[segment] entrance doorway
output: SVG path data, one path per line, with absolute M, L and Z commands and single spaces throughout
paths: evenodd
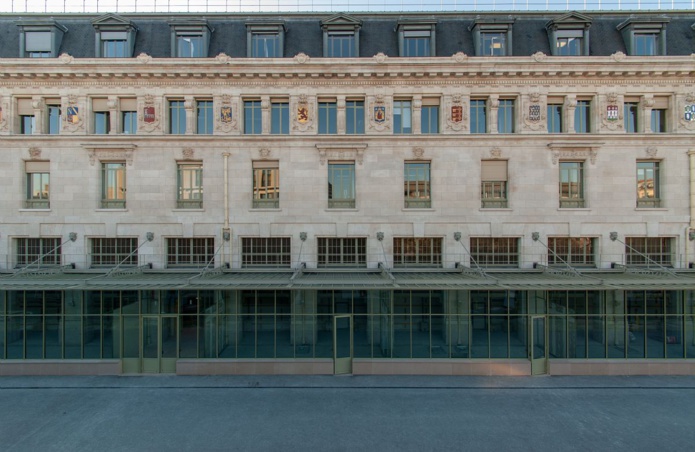
M 353 338 L 352 315 L 336 315 L 333 322 L 334 354 L 334 374 L 338 375 L 351 374 L 352 370 L 353 344 Z
M 531 375 L 542 375 L 547 374 L 548 370 L 546 330 L 546 320 L 545 316 L 531 316 L 531 322 L 529 348 L 529 354 L 531 362 Z
M 141 372 L 145 373 L 175 373 L 178 347 L 178 316 L 143 316 L 141 332 L 142 362 Z

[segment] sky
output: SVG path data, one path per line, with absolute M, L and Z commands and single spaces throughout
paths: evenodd
M 134 12 L 157 12 L 161 13 L 178 12 L 231 12 L 329 12 L 384 11 L 478 11 L 570 10 L 666 10 L 673 9 L 690 10 L 695 9 L 695 0 L 0 0 L 0 13 L 21 13 L 30 12 L 43 13 L 84 12 L 88 13 L 105 12 L 129 13 Z

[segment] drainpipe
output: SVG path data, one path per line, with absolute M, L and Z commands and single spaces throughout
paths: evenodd
M 685 231 L 685 251 L 684 255 L 686 269 L 689 265 L 688 256 L 688 250 L 690 246 L 690 237 L 691 233 L 695 232 L 695 149 L 691 149 L 688 151 L 689 163 L 689 181 L 690 195 L 689 199 L 690 203 L 690 207 L 689 211 L 690 219 L 689 225 Z
M 230 153 L 226 151 L 223 155 L 224 162 L 223 166 L 224 178 L 224 217 L 223 236 L 223 240 L 230 241 L 230 246 L 225 248 L 224 262 L 232 262 L 229 258 L 231 253 L 231 241 L 230 220 L 229 197 L 229 179 L 228 164 Z

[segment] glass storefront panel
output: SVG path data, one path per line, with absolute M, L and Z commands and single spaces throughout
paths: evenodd
M 666 357 L 671 359 L 676 358 L 684 358 L 685 356 L 684 348 L 683 321 L 683 317 L 675 315 L 671 316 L 670 315 L 666 317 Z
M 292 342 L 291 326 L 292 322 L 292 316 L 289 314 L 282 314 L 280 315 L 276 315 L 276 346 L 275 344 L 276 349 L 275 356 L 278 358 L 291 358 L 295 357 L 294 345 Z M 279 305 L 279 298 L 278 303 Z
M 165 291 L 159 291 L 158 296 L 160 297 L 161 311 L 162 314 L 174 314 L 178 313 L 178 309 L 179 305 L 178 298 L 180 291 L 174 290 L 167 290 Z
M 375 337 L 373 329 L 378 323 L 374 321 L 376 319 L 367 315 L 360 314 L 353 316 L 353 337 L 354 357 L 363 358 L 372 358 L 372 345 L 374 342 Z
M 7 334 L 6 338 L 7 346 L 7 359 L 24 359 L 24 316 L 8 316 L 6 326 Z
M 665 318 L 662 316 L 646 316 L 646 334 L 647 358 L 665 358 L 665 344 L 667 339 L 665 333 L 665 323 L 664 325 Z
M 318 327 L 317 336 L 317 341 L 315 349 L 315 357 L 320 358 L 333 358 L 333 315 L 319 315 L 317 318 Z
M 4 311 L 0 311 L 0 359 L 5 359 L 6 357 L 5 351 L 6 339 L 6 318 L 4 314 Z
M 568 358 L 587 358 L 587 318 L 583 315 L 578 315 L 576 316 L 572 316 L 568 318 Z
M 606 356 L 607 341 L 605 324 L 606 320 L 606 316 L 591 315 L 587 317 L 587 346 L 588 358 L 605 358 Z M 590 313 L 591 311 L 591 302 L 590 304 Z
M 43 316 L 38 316 L 33 315 L 25 317 L 25 359 L 42 359 L 43 357 L 44 320 Z
M 489 358 L 489 319 L 487 315 L 473 315 L 471 318 L 471 326 L 472 328 L 471 337 L 470 358 Z
M 607 351 L 606 358 L 625 358 L 626 321 L 624 316 L 608 315 L 610 316 L 606 316 L 606 329 Z
M 52 315 L 47 315 L 44 319 L 44 326 L 45 330 L 44 337 L 44 358 L 49 359 L 59 359 L 63 358 L 62 342 L 61 334 L 63 318 L 62 316 Z
M 528 358 L 528 322 L 526 316 L 512 315 L 509 320 L 510 330 L 510 358 Z
M 122 316 L 123 330 L 123 336 L 122 340 L 123 344 L 123 358 L 140 358 L 140 317 L 134 316 Z M 118 346 L 113 343 L 113 350 Z M 109 317 L 104 317 L 105 323 Z M 115 330 L 116 325 L 112 326 Z M 104 351 L 106 351 L 106 347 L 104 347 Z
M 121 357 L 121 317 L 117 316 L 102 316 L 101 320 L 102 324 L 102 358 L 107 359 L 115 359 Z M 132 328 L 138 328 L 137 322 L 128 324 L 128 330 L 124 325 L 123 330 L 123 336 L 133 335 L 132 336 L 131 340 L 137 340 L 138 336 L 138 330 L 132 330 Z
M 142 309 L 142 314 L 158 314 L 160 311 L 159 292 L 152 290 L 145 290 L 140 292 L 140 298 Z
M 642 315 L 631 315 L 626 318 L 627 322 L 627 342 L 628 344 L 627 351 L 628 349 L 627 358 L 645 358 L 645 344 L 647 338 L 645 332 L 645 317 Z
M 566 351 L 568 346 L 567 341 L 568 341 L 567 324 L 567 316 L 551 315 L 547 317 L 548 337 L 548 353 L 550 358 L 567 358 Z M 575 339 L 571 336 L 576 333 L 572 331 L 569 337 L 571 339 Z M 551 311 L 553 310 L 553 306 L 551 303 Z
M 84 316 L 83 331 L 83 335 L 84 359 L 97 359 L 101 358 L 101 316 Z M 68 340 L 68 330 L 66 327 L 66 358 L 68 348 L 74 347 L 75 343 L 79 343 L 79 338 L 72 335 L 70 335 L 70 340 Z M 80 324 L 72 320 L 70 330 L 75 330 Z

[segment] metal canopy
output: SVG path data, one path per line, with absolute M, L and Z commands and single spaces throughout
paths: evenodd
M 561 290 L 662 290 L 695 289 L 695 271 L 676 271 L 672 274 L 656 272 L 627 272 L 611 270 L 588 270 L 576 275 L 561 273 L 549 273 L 534 269 L 489 271 L 484 274 L 465 272 L 455 269 L 398 269 L 385 272 L 381 269 L 302 269 L 301 273 L 290 269 L 274 270 L 263 269 L 245 270 L 224 270 L 209 272 L 146 270 L 129 273 L 82 272 L 72 271 L 49 273 L 27 273 L 19 275 L 5 274 L 0 276 L 0 290 L 226 290 L 246 289 L 251 290 L 302 290 L 306 289 L 325 290 Z

